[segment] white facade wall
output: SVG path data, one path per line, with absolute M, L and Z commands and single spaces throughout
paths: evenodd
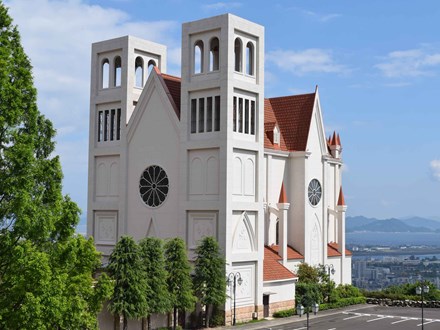
M 264 292 L 270 293 L 270 303 L 282 302 L 295 299 L 295 282 L 292 278 L 291 280 L 264 282 L 263 288 Z

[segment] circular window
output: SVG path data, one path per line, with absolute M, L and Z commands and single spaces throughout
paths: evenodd
M 167 196 L 169 189 L 169 181 L 166 173 L 162 167 L 155 165 L 147 167 L 141 176 L 139 186 L 140 195 L 145 204 L 151 207 L 157 207 L 161 205 L 165 200 Z
M 309 184 L 308 189 L 308 196 L 310 203 L 314 206 L 316 206 L 319 202 L 321 198 L 322 194 L 322 190 L 320 182 L 316 179 L 312 179 Z

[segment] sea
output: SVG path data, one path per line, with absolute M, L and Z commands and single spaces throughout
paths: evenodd
M 435 233 L 431 232 L 427 233 L 412 233 L 408 232 L 402 233 L 378 232 L 354 232 L 346 234 L 346 244 L 355 245 L 364 245 L 387 246 L 393 246 L 412 245 L 421 246 L 440 247 L 440 233 Z

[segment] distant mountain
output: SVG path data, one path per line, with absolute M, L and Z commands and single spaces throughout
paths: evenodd
M 349 232 L 432 232 L 440 229 L 440 222 L 432 220 L 417 217 L 401 220 L 393 218 L 389 219 L 380 220 L 373 218 L 368 218 L 361 216 L 355 217 L 346 217 L 346 231 Z
M 440 221 L 418 217 L 410 217 L 412 218 L 399 219 L 401 220 L 406 224 L 410 226 L 419 226 L 428 228 L 435 231 L 436 230 L 440 229 Z
M 371 218 L 367 218 L 363 216 L 356 216 L 354 217 L 347 217 L 346 220 L 346 231 L 352 231 L 352 229 L 362 226 L 368 225 L 369 224 L 373 222 L 378 220 L 379 219 Z

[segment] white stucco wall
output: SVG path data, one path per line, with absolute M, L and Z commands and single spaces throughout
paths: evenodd
M 295 300 L 295 280 L 287 280 L 285 281 L 279 281 L 263 282 L 263 293 L 270 293 L 270 303 L 279 302 L 290 300 Z
M 179 148 L 179 138 L 172 116 L 176 116 L 166 103 L 166 99 L 162 98 L 153 85 L 145 97 L 149 100 L 144 100 L 134 114 L 136 120 L 130 128 L 133 134 L 129 136 L 127 157 L 128 163 L 126 176 L 127 184 L 126 202 L 127 206 L 127 234 L 132 236 L 136 239 L 140 239 L 146 236 L 149 222 L 153 219 L 156 231 L 156 235 L 163 238 L 179 236 L 185 238 L 183 233 L 179 232 L 175 223 L 178 218 L 179 170 L 178 166 Z M 142 200 L 139 193 L 139 180 L 144 170 L 151 165 L 161 166 L 167 173 L 169 181 L 169 192 L 164 203 L 156 208 L 148 207 Z M 141 106 L 145 104 L 145 109 Z

